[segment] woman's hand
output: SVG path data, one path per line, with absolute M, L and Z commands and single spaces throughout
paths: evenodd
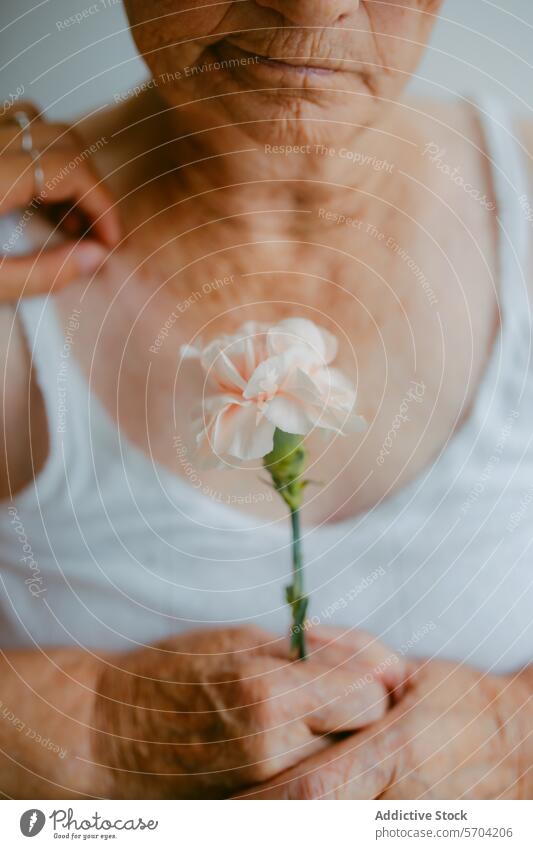
M 0 303 L 61 288 L 79 276 L 94 272 L 120 237 L 118 217 L 111 196 L 90 164 L 90 154 L 74 131 L 65 125 L 48 123 L 40 120 L 38 111 L 32 104 L 17 102 L 0 119 L 0 216 L 18 212 L 12 232 L 0 242 Z M 33 215 L 45 215 L 58 225 L 69 241 L 29 256 L 17 256 L 19 241 Z M 38 166 L 42 169 L 42 181 L 36 180 L 36 167 L 29 151 L 23 149 L 24 131 L 14 118 L 17 113 L 24 113 L 30 121 L 26 135 L 27 139 L 31 138 L 33 149 L 39 152 Z
M 381 719 L 387 710 L 390 692 L 400 687 L 405 674 L 402 661 L 384 664 L 382 673 L 373 673 L 391 653 L 365 634 L 343 637 L 332 631 L 312 633 L 309 640 L 310 657 L 304 664 L 287 661 L 288 639 L 280 640 L 254 627 L 189 633 L 111 661 L 100 677 L 95 713 L 94 761 L 108 767 L 110 780 L 104 796 L 134 798 L 164 798 L 224 797 L 253 784 L 267 780 L 332 744 L 327 733 L 353 731 Z M 351 687 L 355 678 L 362 683 L 358 688 Z
M 463 666 L 440 662 L 427 662 L 412 670 L 405 696 L 383 719 L 362 733 L 355 735 L 315 756 L 254 792 L 243 794 L 244 798 L 321 799 L 460 799 L 532 798 L 531 775 L 533 760 L 531 741 L 533 676 L 530 670 L 512 678 L 491 677 Z

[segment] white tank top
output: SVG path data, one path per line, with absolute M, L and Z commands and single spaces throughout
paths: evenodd
M 127 441 L 90 389 L 75 359 L 76 316 L 60 327 L 52 298 L 24 301 L 20 310 L 47 411 L 51 443 L 49 458 L 34 483 L 0 508 L 0 643 L 1 647 L 63 645 L 128 650 L 190 628 L 255 623 L 274 632 L 284 632 L 289 622 L 284 596 L 290 565 L 288 523 L 261 524 L 243 509 L 212 501 L 195 484 L 160 467 Z M 527 181 L 513 137 L 499 111 L 480 109 L 496 189 L 500 238 L 500 284 L 501 330 L 469 417 L 448 441 L 430 467 L 407 486 L 360 516 L 304 531 L 311 622 L 369 630 L 405 655 L 450 657 L 495 672 L 511 671 L 533 660 L 533 379 L 526 253 L 529 224 L 524 210 Z

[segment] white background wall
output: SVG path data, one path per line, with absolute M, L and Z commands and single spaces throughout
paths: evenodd
M 143 65 L 137 57 L 129 34 L 120 0 L 0 0 L 0 100 L 16 93 L 18 86 L 25 86 L 25 96 L 48 108 L 48 117 L 67 118 L 113 101 L 114 92 L 126 90 L 145 75 Z M 415 88 L 440 96 L 452 96 L 458 92 L 493 91 L 533 118 L 533 0 L 446 0 L 430 48 L 414 83 Z M 98 12 L 66 30 L 59 30 L 57 22 L 98 3 Z

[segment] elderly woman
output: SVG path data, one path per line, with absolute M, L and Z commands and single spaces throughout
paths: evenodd
M 179 0 L 125 0 L 132 34 L 152 77 L 134 93 L 117 93 L 116 106 L 70 128 L 50 124 L 29 105 L 15 104 L 0 126 L 4 262 L 2 266 L 3 414 L 1 561 L 0 788 L 6 796 L 342 798 L 531 798 L 532 624 L 530 415 L 533 391 L 530 363 L 525 136 L 485 103 L 421 103 L 401 96 L 439 12 L 440 1 L 255 0 L 209 4 Z M 311 603 L 308 661 L 291 664 L 286 647 L 287 615 L 282 595 L 288 566 L 286 516 L 255 468 L 199 469 L 186 441 L 190 412 L 199 391 L 179 366 L 181 345 L 240 329 L 246 320 L 272 321 L 295 316 L 311 319 L 339 338 L 339 366 L 357 382 L 359 409 L 369 423 L 366 432 L 329 441 L 308 439 L 313 462 L 303 530 Z

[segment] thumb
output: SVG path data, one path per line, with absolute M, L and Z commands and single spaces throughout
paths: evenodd
M 266 783 L 242 792 L 235 798 L 250 799 L 306 800 L 311 799 L 353 799 L 370 800 L 379 798 L 394 782 L 399 765 L 400 754 L 397 750 L 393 734 L 387 734 L 388 723 L 378 723 L 370 729 L 350 736 L 343 741 L 332 745 L 320 753 L 312 756 Z
M 49 250 L 44 251 L 37 255 L 9 258 L 5 255 L 0 261 L 0 303 L 17 300 L 21 297 L 30 297 L 57 291 L 82 276 L 93 273 L 108 255 L 108 250 L 95 240 L 86 240 L 75 243 L 70 242 Z

